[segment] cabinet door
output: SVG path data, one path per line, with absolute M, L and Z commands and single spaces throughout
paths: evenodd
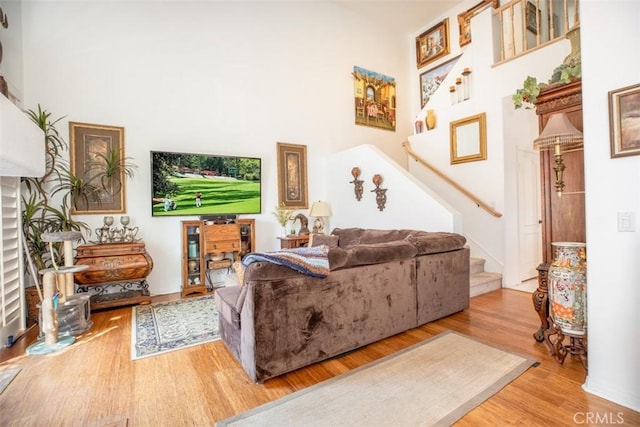
M 250 253 L 255 251 L 255 219 L 238 219 L 237 223 L 240 227 L 240 233 L 241 243 L 240 256 L 241 258 Z
M 240 252 L 240 227 L 236 224 L 225 224 L 221 225 L 204 225 L 204 254 L 207 255 L 217 253 L 233 253 L 234 255 Z
M 183 276 L 182 297 L 194 294 L 202 294 L 206 293 L 205 276 L 205 269 L 202 251 L 202 221 L 183 221 L 183 259 L 182 266 Z

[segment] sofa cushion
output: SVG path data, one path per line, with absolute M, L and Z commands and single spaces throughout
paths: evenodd
M 246 287 L 233 286 L 217 289 L 215 292 L 215 299 L 218 312 L 227 322 L 237 328 L 240 328 L 240 312 L 246 296 Z
M 406 241 L 414 245 L 417 251 L 417 255 L 423 255 L 435 253 L 448 252 L 463 248 L 466 242 L 466 238 L 460 234 L 445 232 L 430 232 L 418 231 L 407 236 Z
M 339 247 L 344 248 L 353 245 L 359 244 L 362 234 L 365 230 L 361 228 L 347 228 L 343 229 L 337 228 L 332 231 L 332 235 L 337 235 L 339 238 Z
M 245 283 L 248 284 L 254 281 L 275 280 L 282 280 L 301 276 L 301 274 L 295 270 L 286 266 L 264 261 L 260 261 L 258 262 L 253 262 L 245 268 Z
M 331 233 L 339 237 L 339 247 L 346 247 L 361 244 L 373 244 L 391 242 L 405 239 L 417 231 L 406 229 L 389 230 L 377 229 L 347 228 L 343 229 L 337 228 Z
M 402 241 L 414 231 L 410 230 L 388 230 L 368 229 L 361 235 L 360 242 L 362 244 L 373 244 L 389 242 L 396 241 Z
M 310 236 L 309 246 L 313 247 L 317 246 L 324 245 L 328 246 L 329 248 L 333 248 L 338 246 L 339 238 L 337 235 L 332 235 L 318 234 L 312 233 Z
M 355 245 L 345 248 L 347 255 L 343 267 L 348 267 L 381 263 L 403 260 L 415 257 L 417 250 L 411 243 L 402 240 L 383 243 L 363 244 Z
M 330 248 L 328 253 L 329 267 L 331 271 L 341 268 L 345 267 L 347 260 L 348 256 L 348 252 L 344 248 L 338 247 L 333 247 L 335 248 Z

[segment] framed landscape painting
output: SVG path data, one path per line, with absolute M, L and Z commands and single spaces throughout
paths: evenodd
M 611 158 L 635 155 L 640 155 L 640 84 L 625 87 L 609 92 L 609 110 L 610 126 Z
M 450 71 L 457 62 L 461 55 L 458 56 L 430 70 L 423 72 L 420 76 L 421 109 L 423 108 L 447 76 Z

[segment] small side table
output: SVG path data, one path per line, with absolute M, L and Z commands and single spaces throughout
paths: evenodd
M 277 237 L 281 242 L 281 249 L 290 249 L 294 248 L 303 247 L 307 245 L 309 241 L 309 233 L 304 235 L 292 235 L 285 237 Z

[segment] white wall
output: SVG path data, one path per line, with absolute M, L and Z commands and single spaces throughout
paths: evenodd
M 634 0 L 608 1 L 583 0 L 580 4 L 583 80 L 583 112 L 584 116 L 587 250 L 587 282 L 589 374 L 585 386 L 588 391 L 640 411 L 640 270 L 638 263 L 640 252 L 640 239 L 638 227 L 640 223 L 640 156 L 610 159 L 609 119 L 608 114 L 608 91 L 640 83 L 640 58 L 634 52 L 633 41 L 640 39 L 640 3 Z M 632 212 L 636 220 L 635 232 L 617 232 L 617 212 Z
M 22 3 L 17 1 L 1 1 L 0 6 L 7 18 L 8 24 L 7 28 L 0 28 L 0 39 L 2 42 L 2 61 L 0 64 L 0 75 L 4 77 L 7 83 L 10 96 L 8 97 L 20 107 L 22 107 L 23 93 L 23 61 L 22 38 Z
M 256 216 L 257 250 L 275 250 L 279 226 L 270 212 L 277 203 L 276 141 L 308 145 L 309 200 L 326 199 L 326 155 L 364 142 L 378 147 L 398 163 L 407 163 L 400 145 L 410 131 L 408 69 L 409 58 L 405 46 L 406 40 L 360 17 L 358 13 L 326 2 L 80 2 L 32 1 L 23 4 L 25 105 L 33 109 L 39 103 L 56 117 L 66 116 L 57 129 L 65 136 L 68 121 L 125 126 L 125 151 L 139 167 L 134 180 L 127 182 L 126 203 L 133 227 L 137 225 L 156 264 L 149 278 L 151 294 L 173 293 L 180 289 L 180 218 L 151 218 L 149 150 L 162 150 L 257 156 L 263 158 L 263 214 Z M 356 65 L 397 78 L 398 123 L 396 132 L 355 125 L 352 69 Z M 101 225 L 102 215 L 78 217 L 95 228 Z
M 329 158 L 330 172 L 327 178 L 332 215 L 330 222 L 331 228 L 337 227 L 386 228 L 400 228 L 430 231 L 449 231 L 462 232 L 460 215 L 437 195 L 403 168 L 397 165 L 377 147 L 366 144 L 336 153 Z M 379 188 L 386 189 L 387 203 L 382 211 L 378 209 L 372 178 L 376 174 L 381 174 L 383 181 Z M 356 200 L 351 172 L 353 167 L 358 167 L 362 170 L 359 179 L 363 180 L 363 194 L 360 201 Z

